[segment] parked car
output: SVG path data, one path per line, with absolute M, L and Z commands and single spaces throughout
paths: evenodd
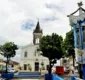
M 16 70 L 13 68 L 8 68 L 7 72 L 8 70 L 8 72 L 12 72 L 15 73 L 19 71 L 17 70 Z M 0 70 L 0 73 L 5 73 L 6 72 L 6 68 L 2 68 L 4 69 Z
M 14 72 L 15 73 L 19 71 L 14 69 L 14 68 L 10 68 L 9 67 L 8 72 Z
M 7 71 L 5 70 L 0 70 L 0 73 L 5 73 Z
M 6 72 L 6 68 L 2 68 L 0 71 L 0 73 L 5 73 Z

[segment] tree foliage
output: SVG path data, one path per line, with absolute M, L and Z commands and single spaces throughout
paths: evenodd
M 60 59 L 62 56 L 62 51 L 61 44 L 63 39 L 62 38 L 62 37 L 54 33 L 51 35 L 43 36 L 41 40 L 40 41 L 40 45 L 39 45 L 41 52 L 42 50 L 42 55 L 46 57 L 50 60 L 55 59 L 53 58 Z
M 18 49 L 17 45 L 16 45 L 12 42 L 6 42 L 5 44 L 0 47 L 0 54 L 7 58 L 6 65 L 6 73 L 7 71 L 7 63 L 8 63 L 10 58 L 15 56 L 16 54 L 16 50 Z
M 74 39 L 73 30 L 70 30 L 70 31 L 66 33 L 66 36 L 63 43 L 62 48 L 63 46 L 64 55 L 67 57 L 72 56 L 74 60 L 75 56 L 74 45 Z M 73 64 L 74 66 L 74 61 Z
M 1 55 L 5 56 L 3 57 L 9 57 L 7 58 L 14 57 L 16 53 L 15 49 L 16 51 L 18 49 L 17 45 L 16 45 L 12 42 L 8 42 L 6 43 L 0 47 L 1 53 L 2 51 Z
M 43 56 L 48 58 L 50 63 L 49 62 L 50 70 L 52 66 L 51 65 L 51 64 L 56 62 L 56 59 L 60 59 L 63 55 L 61 44 L 63 40 L 62 37 L 54 33 L 51 34 L 53 35 L 48 35 L 44 36 L 41 38 L 39 46 L 40 50 L 41 52 L 42 50 L 42 54 Z M 50 74 L 50 71 L 49 72 Z

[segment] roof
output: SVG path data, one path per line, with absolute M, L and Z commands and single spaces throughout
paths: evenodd
M 6 63 L 5 62 L 2 58 L 1 59 L 0 57 L 0 62 Z
M 12 60 L 9 61 L 12 62 L 14 64 L 18 64 L 20 63 Z M 4 62 L 5 63 L 7 62 L 5 61 L 4 60 L 0 58 L 0 61 Z
M 2 61 L 4 60 L 0 58 L 0 61 Z
M 75 11 L 69 15 L 66 16 L 70 17 L 68 16 L 72 15 L 76 13 L 80 10 L 83 10 L 81 11 L 85 12 L 85 8 L 84 10 L 81 6 L 83 5 L 82 2 L 79 2 L 78 4 L 79 8 Z
M 85 8 L 84 10 L 81 6 L 83 5 L 82 2 L 79 2 L 78 4 L 79 8 L 75 11 L 66 17 L 69 17 L 69 21 L 71 26 L 73 27 L 76 23 L 84 20 L 85 18 Z M 78 12 L 79 10 L 79 15 L 73 15 Z
M 34 47 L 39 45 L 29 44 L 24 46 L 23 45 L 22 49 L 29 47 Z
M 42 33 L 42 30 L 40 29 L 40 25 L 38 20 L 35 30 L 34 29 L 33 33 Z
M 17 64 L 18 65 L 20 63 L 12 60 L 10 60 L 10 63 Z
M 3 60 L 1 57 L 0 60 Z
M 69 15 L 66 16 L 70 17 L 69 16 L 74 14 L 80 10 L 80 9 L 85 12 L 85 8 L 84 10 L 82 7 L 79 7 L 78 9 Z

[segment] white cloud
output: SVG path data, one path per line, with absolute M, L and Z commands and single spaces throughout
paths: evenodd
M 53 33 L 54 32 L 65 37 L 65 33 L 71 29 L 71 27 L 69 25 L 69 21 L 67 15 L 71 13 L 77 9 L 78 8 L 77 5 L 77 0 L 0 0 L 0 44 L 2 44 L 7 41 L 12 41 L 16 43 L 16 44 L 21 46 L 24 45 L 28 44 L 28 43 L 32 42 L 32 36 L 33 38 L 32 34 L 33 30 L 35 27 L 34 25 L 33 28 L 28 30 L 22 30 L 22 26 L 24 22 L 25 23 L 28 19 L 29 20 L 33 21 L 33 24 L 36 25 L 39 17 L 41 27 L 43 30 L 44 35 Z M 52 21 L 52 20 L 47 21 L 43 21 L 43 19 L 47 18 L 50 19 L 48 18 L 52 18 L 55 17 L 56 19 Z M 53 8 L 48 8 L 47 9 L 46 4 L 53 4 L 50 6 L 54 5 Z M 20 55 L 21 54 L 17 54 L 15 58 L 14 59 L 18 59 L 16 57 L 19 57 Z M 83 4 L 85 4 L 85 1 L 83 0 Z M 85 6 L 85 5 L 83 6 L 84 8 Z
M 21 49 L 18 49 L 16 52 L 16 56 L 13 58 L 10 59 L 18 62 L 20 62 L 20 58 L 21 54 L 20 56 L 21 52 Z

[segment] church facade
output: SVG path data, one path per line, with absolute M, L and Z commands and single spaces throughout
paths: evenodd
M 22 47 L 21 52 L 21 65 L 22 69 L 27 71 L 28 70 L 33 71 L 46 70 L 48 65 L 49 65 L 49 60 L 45 57 L 43 57 L 37 49 L 39 48 L 39 40 L 42 38 L 43 34 L 43 33 L 40 27 L 39 20 L 38 22 L 35 29 L 34 28 L 33 35 L 33 44 L 25 45 L 27 46 Z

